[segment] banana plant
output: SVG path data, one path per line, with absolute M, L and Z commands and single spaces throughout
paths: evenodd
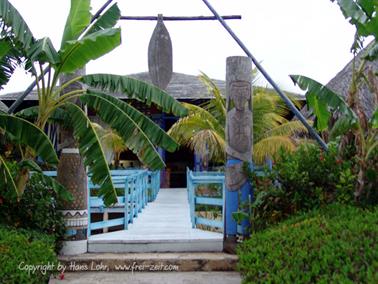
M 0 188 L 3 189 L 7 187 L 14 191 L 17 195 L 17 198 L 20 199 L 26 184 L 27 179 L 20 178 L 27 172 L 32 171 L 35 176 L 49 186 L 67 200 L 70 200 L 64 187 L 57 182 L 53 178 L 43 175 L 41 168 L 34 161 L 24 157 L 28 153 L 24 153 L 21 146 L 26 144 L 29 155 L 37 155 L 47 163 L 52 166 L 56 166 L 58 162 L 58 158 L 55 152 L 54 148 L 46 134 L 39 128 L 23 118 L 12 116 L 2 113 L 0 116 L 0 128 L 8 140 L 19 146 L 21 151 L 22 159 L 18 164 L 19 172 L 16 177 L 9 168 L 7 158 L 0 154 Z
M 377 41 L 378 35 L 378 0 L 330 0 L 333 2 L 337 2 L 345 18 L 349 20 L 350 23 L 355 26 L 356 30 L 356 34 L 354 40 L 351 50 L 355 54 L 362 48 L 364 40 L 369 36 L 373 36 L 375 39 L 374 45 L 366 56 L 368 58 L 373 61 L 378 55 L 378 45 Z
M 214 97 L 207 103 L 201 106 L 198 106 L 187 103 L 184 104 L 189 111 L 189 115 L 180 119 L 169 129 L 168 133 L 180 143 L 186 145 L 192 149 L 204 160 L 223 163 L 226 157 L 225 148 L 225 144 L 226 102 L 219 89 L 216 85 L 206 74 L 202 73 L 200 76 L 201 81 L 207 86 L 210 92 Z M 253 121 L 252 123 L 254 140 L 253 147 L 253 161 L 258 164 L 263 164 L 267 158 L 273 158 L 281 147 L 285 148 L 288 151 L 292 151 L 297 147 L 297 142 L 292 137 L 296 134 L 306 133 L 306 128 L 298 121 L 288 121 L 285 117 L 288 113 L 288 111 L 278 97 L 269 92 L 263 88 L 255 88 L 252 98 L 253 102 Z
M 378 149 L 378 95 L 377 70 L 370 70 L 366 73 L 365 66 L 368 61 L 378 60 L 378 0 L 331 0 L 332 2 L 336 1 L 340 8 L 344 16 L 356 29 L 356 33 L 353 44 L 351 49 L 355 56 L 353 63 L 352 77 L 346 99 L 314 80 L 305 76 L 299 75 L 290 75 L 293 82 L 306 92 L 306 97 L 308 106 L 312 111 L 316 118 L 316 126 L 319 131 L 329 131 L 329 135 L 331 140 L 339 139 L 339 150 L 341 156 L 347 144 L 353 145 L 355 149 L 355 157 L 357 161 L 357 178 L 355 194 L 356 201 L 359 201 L 363 195 L 367 196 L 368 189 L 372 187 L 368 180 L 368 170 L 373 168 L 372 172 L 376 177 L 376 160 Z M 374 101 L 372 117 L 368 118 L 361 105 L 359 90 L 363 82 L 368 88 Z M 362 50 L 364 40 L 368 37 L 373 37 L 373 40 L 363 52 Z M 356 56 L 359 51 L 364 53 L 360 62 L 356 61 Z
M 71 74 L 84 67 L 89 61 L 94 60 L 111 51 L 121 44 L 121 29 L 114 27 L 120 17 L 120 11 L 116 3 L 94 20 L 90 11 L 90 0 L 71 0 L 71 7 L 66 23 L 59 50 L 56 50 L 48 36 L 37 40 L 33 35 L 22 17 L 8 0 L 0 0 L 0 19 L 1 27 L 11 33 L 12 38 L 18 43 L 18 47 L 25 53 L 25 66 L 35 79 L 37 83 L 38 102 L 37 117 L 34 123 L 38 128 L 43 129 L 51 118 L 55 116 L 57 112 L 65 114 L 66 122 L 71 126 L 81 154 L 86 165 L 91 173 L 93 182 L 100 185 L 99 195 L 103 197 L 105 204 L 110 205 L 117 201 L 115 189 L 110 177 L 110 171 L 98 136 L 85 111 L 72 101 L 77 100 L 88 107 L 95 110 L 100 119 L 121 136 L 127 147 L 135 153 L 142 162 L 153 170 L 163 168 L 165 164 L 155 148 L 160 147 L 172 152 L 178 148 L 177 142 L 168 135 L 150 119 L 131 105 L 111 96 L 115 93 L 123 94 L 125 98 L 134 99 L 147 104 L 155 104 L 163 111 L 180 117 L 187 114 L 187 110 L 178 102 L 166 93 L 156 87 L 130 77 L 112 74 L 93 74 L 73 76 L 71 80 L 59 85 L 60 75 Z M 71 86 L 81 84 L 81 88 L 73 88 Z
M 324 131 L 329 129 L 329 134 L 330 140 L 340 140 L 340 152 L 344 151 L 347 144 L 352 144 L 356 149 L 356 156 L 358 163 L 358 177 L 357 186 L 355 194 L 357 200 L 363 193 L 364 189 L 368 183 L 366 173 L 369 167 L 374 167 L 374 160 L 373 155 L 377 155 L 378 145 L 378 106 L 376 105 L 372 117 L 368 120 L 365 113 L 361 109 L 355 98 L 352 107 L 345 101 L 342 96 L 337 94 L 325 86 L 310 78 L 298 75 L 291 75 L 292 80 L 303 90 L 307 92 L 306 94 L 308 107 L 312 109 L 313 113 L 316 117 L 318 123 L 316 124 L 318 131 Z M 331 118 L 337 119 L 330 129 L 329 128 Z M 349 96 L 358 96 L 350 91 Z

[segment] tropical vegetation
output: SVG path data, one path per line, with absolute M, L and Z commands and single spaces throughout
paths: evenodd
M 251 214 L 250 218 L 251 228 L 254 232 L 263 230 L 268 227 L 278 223 L 298 213 L 323 207 L 334 203 L 349 204 L 354 204 L 354 188 L 356 177 L 352 170 L 353 161 L 340 159 L 338 153 L 337 145 L 333 143 L 329 145 L 328 151 L 324 152 L 318 145 L 312 144 L 306 144 L 300 145 L 296 151 L 292 153 L 288 153 L 282 149 L 279 153 L 278 158 L 272 169 L 268 169 L 262 174 L 249 171 L 249 181 L 253 184 L 255 200 L 251 205 Z M 378 204 L 378 194 L 370 197 L 370 205 L 374 204 Z
M 28 183 L 24 194 L 19 198 L 16 193 L 12 188 L 5 188 L 0 194 L 0 223 L 14 228 L 31 230 L 48 235 L 55 241 L 55 250 L 57 253 L 60 251 L 66 230 L 62 212 L 56 209 L 62 207 L 63 203 L 72 200 L 69 192 L 63 187 L 63 191 L 58 191 L 43 180 L 44 175 L 32 175 Z M 9 165 L 12 170 L 12 175 L 16 175 L 18 170 L 15 162 Z
M 333 205 L 320 209 L 314 210 L 308 213 L 301 214 L 259 233 L 254 234 L 252 238 L 244 242 L 238 249 L 239 260 L 238 267 L 242 274 L 244 283 L 378 283 L 378 209 L 368 210 L 345 205 Z
M 343 14 L 356 28 L 356 34 L 352 49 L 354 54 L 352 78 L 346 98 L 306 76 L 292 75 L 292 80 L 306 92 L 307 104 L 315 121 L 314 125 L 327 141 L 328 150 L 324 151 L 316 144 L 302 144 L 295 153 L 280 152 L 280 157 L 271 170 L 267 170 L 263 176 L 249 171 L 249 177 L 254 184 L 255 198 L 252 204 L 244 204 L 253 214 L 247 214 L 245 208 L 237 213 L 239 217 L 250 218 L 254 234 L 238 248 L 239 268 L 243 276 L 243 283 L 374 283 L 378 282 L 377 265 L 378 257 L 376 244 L 378 239 L 377 223 L 378 187 L 378 123 L 378 96 L 377 71 L 366 68 L 367 61 L 378 60 L 378 1 L 354 0 L 336 0 Z M 363 84 L 367 86 L 374 105 L 372 114 L 367 114 L 363 109 L 360 91 Z M 369 38 L 374 40 L 363 50 L 363 42 Z
M 225 150 L 225 139 L 226 105 L 225 98 L 216 85 L 208 76 L 202 73 L 199 77 L 208 88 L 214 98 L 200 106 L 184 103 L 184 105 L 189 111 L 189 115 L 180 119 L 169 129 L 168 133 L 181 144 L 189 147 L 205 161 L 211 161 L 220 163 L 224 162 L 226 157 Z M 264 88 L 256 87 L 252 95 L 253 121 L 252 120 L 253 133 L 253 161 L 258 164 L 263 164 L 269 158 L 273 158 L 281 147 L 290 152 L 294 150 L 300 142 L 300 135 L 305 134 L 307 130 L 299 121 L 290 121 L 286 118 L 289 113 L 289 111 L 279 97 L 272 92 Z
M 114 168 L 116 169 L 120 168 L 120 156 L 122 152 L 127 151 L 127 147 L 123 139 L 115 131 L 108 127 L 104 127 L 96 123 L 92 123 L 93 126 L 98 135 L 108 163 L 109 164 L 113 165 L 112 163 L 114 160 Z
M 110 93 L 119 93 L 147 104 L 155 104 L 164 111 L 179 116 L 185 115 L 187 111 L 183 106 L 163 91 L 147 83 L 124 76 L 109 74 L 92 74 L 84 75 L 79 72 L 90 60 L 94 60 L 113 50 L 122 43 L 120 29 L 114 27 L 121 15 L 116 3 L 96 18 L 90 14 L 90 0 L 71 0 L 71 7 L 63 34 L 60 48 L 57 51 L 48 37 L 36 39 L 22 17 L 9 1 L 1 0 L 0 7 L 1 37 L 2 37 L 0 54 L 3 63 L 0 67 L 1 83 L 6 83 L 12 72 L 14 64 L 22 61 L 27 71 L 35 78 L 39 105 L 22 111 L 15 115 L 0 114 L 0 128 L 9 140 L 21 146 L 21 168 L 16 179 L 12 178 L 5 159 L 0 156 L 1 172 L 1 185 L 13 188 L 20 197 L 23 193 L 28 180 L 30 170 L 40 172 L 39 167 L 32 160 L 37 156 L 50 166 L 57 166 L 58 158 L 49 138 L 43 133 L 43 129 L 51 122 L 60 123 L 72 130 L 84 163 L 92 174 L 92 181 L 100 186 L 99 194 L 103 196 L 106 206 L 116 202 L 116 193 L 110 177 L 110 171 L 98 136 L 86 113 L 78 104 L 94 109 L 103 122 L 116 131 L 124 141 L 127 148 L 133 151 L 143 163 L 153 169 L 164 168 L 164 163 L 156 149 L 156 145 L 172 152 L 177 149 L 178 144 L 150 119 L 129 104 L 113 97 Z M 34 117 L 33 124 L 21 117 Z M 59 83 L 62 76 L 70 78 Z
M 0 225 L 0 267 L 0 278 L 2 283 L 16 284 L 21 283 L 33 283 L 38 284 L 49 282 L 50 274 L 57 272 L 58 260 L 54 250 L 54 238 L 45 234 L 31 230 L 16 229 L 2 225 Z
M 356 35 L 351 49 L 355 56 L 353 63 L 353 72 L 348 93 L 345 99 L 340 95 L 307 76 L 290 75 L 294 82 L 306 92 L 307 104 L 316 118 L 316 126 L 319 131 L 327 132 L 330 140 L 338 142 L 340 157 L 352 159 L 356 161 L 354 168 L 357 178 L 355 193 L 356 200 L 365 199 L 371 194 L 375 192 L 378 178 L 377 172 L 378 150 L 378 70 L 366 70 L 365 66 L 368 61 L 378 60 L 378 2 L 361 0 L 351 1 L 337 0 L 344 15 L 356 28 Z M 362 106 L 360 91 L 362 84 L 366 84 L 373 99 L 373 116 L 368 117 Z M 374 37 L 370 45 L 363 51 L 363 42 L 369 37 Z M 359 62 L 356 58 L 357 52 L 365 52 Z

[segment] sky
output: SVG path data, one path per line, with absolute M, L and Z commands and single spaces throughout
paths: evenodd
M 210 0 L 210 4 L 222 15 L 241 15 L 243 19 L 226 21 L 229 25 L 280 87 L 285 90 L 300 93 L 299 87 L 294 86 L 289 77 L 291 73 L 305 75 L 325 84 L 341 70 L 352 57 L 350 50 L 355 30 L 344 18 L 338 6 L 328 0 Z M 245 55 L 238 45 L 217 21 L 190 21 L 185 22 L 164 22 L 171 36 L 173 47 L 173 71 L 197 76 L 202 71 L 212 78 L 224 80 L 227 56 Z M 156 22 L 152 21 L 121 21 L 117 24 L 122 28 L 122 44 L 110 53 L 95 61 L 89 62 L 86 67 L 87 73 L 110 73 L 123 75 L 148 71 L 147 52 L 148 44 Z M 70 4 L 70 0 L 10 0 L 23 17 L 36 38 L 50 37 L 54 45 L 58 50 Z M 160 13 L 166 16 L 189 16 L 212 15 L 202 0 L 188 0 L 184 1 L 172 0 L 119 0 L 118 4 L 123 16 L 155 16 Z M 0 94 L 25 90 L 33 80 L 21 69 L 16 72 Z M 107 1 L 103 0 L 92 0 L 92 14 Z M 259 85 L 267 86 L 260 77 Z

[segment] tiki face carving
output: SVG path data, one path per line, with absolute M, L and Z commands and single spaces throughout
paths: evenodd
M 241 81 L 236 81 L 231 83 L 230 90 L 231 90 L 230 99 L 235 107 L 228 111 L 227 118 L 228 122 L 227 133 L 227 138 L 228 142 L 227 153 L 231 156 L 244 161 L 249 161 L 251 158 L 251 147 L 252 139 L 251 126 L 252 115 L 250 107 L 251 105 L 251 88 L 250 83 Z
M 249 83 L 247 82 L 240 81 L 236 81 L 231 83 L 230 88 L 231 92 L 231 96 L 230 97 L 234 104 L 236 110 L 239 111 L 244 111 L 246 106 L 245 106 L 247 102 L 249 102 L 251 98 L 251 88 Z

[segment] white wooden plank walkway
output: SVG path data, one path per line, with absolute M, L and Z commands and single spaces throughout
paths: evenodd
M 188 252 L 200 251 L 207 252 L 211 251 L 215 252 L 219 252 L 223 250 L 223 235 L 218 233 L 210 232 L 192 228 L 190 220 L 190 212 L 186 189 L 184 188 L 179 188 L 161 189 L 155 201 L 150 203 L 136 219 L 134 219 L 134 223 L 129 225 L 129 229 L 121 231 L 107 233 L 90 236 L 88 243 L 88 251 L 91 252 Z

